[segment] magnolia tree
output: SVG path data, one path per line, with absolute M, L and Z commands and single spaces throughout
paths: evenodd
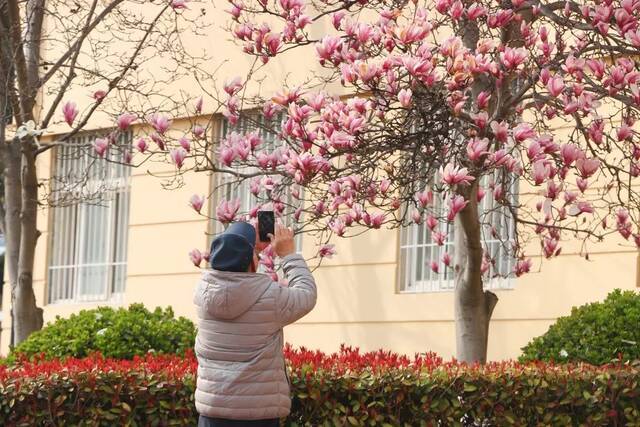
M 640 75 L 635 57 L 640 46 L 640 2 L 633 0 L 591 2 L 520 0 L 505 1 L 339 0 L 233 0 L 230 4 L 230 32 L 245 52 L 263 63 L 297 49 L 316 60 L 321 70 L 308 85 L 291 86 L 264 98 L 244 96 L 247 79 L 237 78 L 226 83 L 225 115 L 230 125 L 256 116 L 242 116 L 248 107 L 259 107 L 261 118 L 256 124 L 277 133 L 279 143 L 265 148 L 264 132 L 231 132 L 218 142 L 216 154 L 191 152 L 192 157 L 209 156 L 209 169 L 228 175 L 227 183 L 248 181 L 256 204 L 244 211 L 239 200 L 221 198 L 216 216 L 223 223 L 249 216 L 267 205 L 283 217 L 293 217 L 305 224 L 297 227 L 318 237 L 320 258 L 334 253 L 329 239 L 352 236 L 365 230 L 425 224 L 437 245 L 454 242 L 453 249 L 427 266 L 437 273 L 449 272 L 455 280 L 455 312 L 458 359 L 469 362 L 486 361 L 489 321 L 498 297 L 482 286 L 497 275 L 517 277 L 530 271 L 537 246 L 529 241 L 537 239 L 544 259 L 559 255 L 563 242 L 579 240 L 582 254 L 588 258 L 587 244 L 615 234 L 639 246 L 637 177 L 639 173 L 640 143 L 634 125 L 640 104 Z M 514 259 L 512 272 L 495 268 L 496 255 L 483 244 L 488 239 L 501 241 L 501 249 Z M 508 217 L 514 230 L 496 230 L 500 216 Z M 200 211 L 205 198 L 194 195 L 192 205 Z M 331 29 L 328 33 L 314 38 L 312 27 Z M 173 157 L 179 168 L 187 151 Z M 263 261 L 270 269 L 274 264 L 268 252 Z M 202 255 L 196 251 L 191 256 L 199 264 Z M 340 85 L 341 93 L 326 89 Z
M 195 37 L 208 26 L 203 20 L 205 10 L 183 0 L 79 0 L 72 2 L 57 0 L 0 0 L 0 109 L 3 113 L 0 123 L 0 150 L 2 157 L 4 195 L 2 231 L 6 238 L 6 257 L 11 295 L 12 344 L 17 344 L 43 325 L 42 310 L 37 307 L 32 284 L 35 249 L 39 233 L 36 222 L 38 207 L 83 202 L 99 202 L 101 187 L 88 192 L 87 179 L 100 179 L 99 175 L 90 171 L 105 161 L 136 165 L 144 163 L 152 153 L 168 159 L 169 142 L 162 137 L 171 120 L 167 113 L 186 115 L 186 110 L 178 92 L 168 96 L 167 86 L 182 78 L 195 75 L 203 82 L 210 76 L 202 66 L 207 57 L 190 53 L 183 43 L 184 34 Z M 64 175 L 54 175 L 53 183 L 48 181 L 49 169 L 42 171 L 38 158 L 54 147 L 73 147 L 57 153 L 87 159 L 82 168 L 67 168 Z M 155 142 L 123 138 L 132 125 L 145 122 L 156 129 Z M 109 127 L 100 138 L 78 140 L 73 137 L 86 128 L 105 127 Z M 46 131 L 56 132 L 55 141 L 47 142 L 39 136 Z

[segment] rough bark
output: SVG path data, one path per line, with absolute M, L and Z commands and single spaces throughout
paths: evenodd
M 454 262 L 456 339 L 457 359 L 469 363 L 485 363 L 487 356 L 489 325 L 493 310 L 498 300 L 497 296 L 492 292 L 483 290 L 482 275 L 481 269 L 483 252 L 478 212 L 477 193 L 478 184 L 476 182 L 465 196 L 470 201 L 465 208 L 456 216 L 455 225 L 455 258 Z
M 21 198 L 20 157 L 20 152 L 19 145 L 15 142 L 10 143 L 6 143 L 2 145 L 2 158 L 5 165 L 4 175 L 5 209 L 5 220 L 6 232 L 5 236 L 6 250 L 5 261 L 8 274 L 8 281 L 11 293 L 11 312 L 12 324 L 11 345 L 15 344 L 13 324 L 15 324 L 13 310 L 15 306 L 18 278 L 18 262 L 20 255 L 21 226 L 20 221 L 20 212 L 22 203 Z
M 21 173 L 22 185 L 21 233 L 20 240 L 20 254 L 18 266 L 18 277 L 14 310 L 14 333 L 15 343 L 18 344 L 26 339 L 31 333 L 41 329 L 43 324 L 43 310 L 37 306 L 33 289 L 33 274 L 36 246 L 39 233 L 37 226 L 38 184 L 35 161 L 36 148 L 32 138 L 26 138 L 22 143 L 22 169 Z
M 33 275 L 35 252 L 38 234 L 37 226 L 38 182 L 36 168 L 36 145 L 33 137 L 28 136 L 19 141 L 15 139 L 3 146 L 3 155 L 5 159 L 5 184 L 7 243 L 7 257 L 12 295 L 12 345 L 19 344 L 33 332 L 41 329 L 43 322 L 42 309 L 37 307 L 33 286 Z M 43 0 L 29 0 L 26 4 L 26 22 L 23 41 L 21 31 L 21 17 L 18 3 L 13 0 L 7 1 L 9 36 L 13 54 L 11 62 L 15 68 L 15 76 L 18 86 L 20 111 L 16 118 L 16 126 L 34 119 L 33 113 L 37 92 L 38 68 L 43 17 Z
M 455 244 L 454 275 L 455 288 L 454 295 L 454 307 L 456 331 L 456 354 L 458 360 L 469 363 L 485 363 L 487 358 L 488 337 L 491 315 L 498 300 L 497 296 L 492 292 L 483 290 L 483 282 L 481 269 L 483 253 L 477 198 L 478 180 L 472 186 L 459 192 L 470 202 L 456 217 L 454 225 Z M 475 50 L 479 37 L 479 30 L 475 21 L 466 21 L 463 26 L 463 43 L 470 49 Z M 472 88 L 472 97 L 476 97 L 481 91 L 489 88 L 488 80 L 478 75 Z

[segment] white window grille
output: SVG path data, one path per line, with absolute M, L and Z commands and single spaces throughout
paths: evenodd
M 48 303 L 98 301 L 119 301 L 125 289 L 127 260 L 127 244 L 129 216 L 130 167 L 118 162 L 123 157 L 111 146 L 106 159 L 97 158 L 89 147 L 96 137 L 87 135 L 74 138 L 71 142 L 57 148 L 55 156 L 55 174 L 52 180 L 53 200 L 57 207 L 52 208 L 51 252 L 48 279 Z M 124 146 L 131 141 L 131 135 L 121 135 L 119 143 Z
M 241 117 L 236 125 L 232 125 L 224 118 L 220 127 L 219 140 L 224 139 L 233 132 L 243 135 L 254 131 L 258 133 L 263 142 L 257 149 L 262 152 L 271 152 L 277 149 L 283 143 L 275 136 L 281 127 L 282 114 L 267 122 L 262 114 Z M 221 200 L 240 200 L 240 207 L 239 212 L 247 212 L 258 203 L 258 198 L 251 193 L 250 188 L 251 179 L 241 179 L 231 174 L 225 173 L 214 174 L 214 188 L 216 188 L 216 195 L 212 199 L 213 204 L 212 209 L 213 213 Z M 293 226 L 294 220 L 290 211 L 294 201 L 292 194 L 289 190 L 284 196 L 288 214 L 282 219 L 288 226 Z M 296 251 L 301 254 L 302 248 L 302 233 L 296 233 L 295 238 Z M 248 173 L 255 172 L 256 169 L 241 167 L 234 169 L 239 172 Z M 216 234 L 222 232 L 223 228 L 220 223 L 216 223 L 213 228 Z M 303 189 L 299 189 L 301 195 Z M 277 175 L 273 178 L 278 180 Z
M 413 293 L 452 291 L 454 287 L 453 269 L 444 265 L 441 259 L 446 251 L 453 260 L 455 249 L 454 238 L 454 227 L 452 223 L 440 224 L 436 230 L 447 234 L 445 245 L 439 246 L 433 241 L 432 233 L 424 223 L 402 227 L 400 231 L 399 288 L 400 292 Z M 479 212 L 482 223 L 481 231 L 485 254 L 492 260 L 483 278 L 485 289 L 513 289 L 512 272 L 516 261 L 512 255 L 512 244 L 515 240 L 515 225 L 513 217 L 506 207 L 496 202 L 491 191 L 487 191 L 479 206 Z M 511 198 L 511 203 L 515 205 L 517 194 L 517 179 L 511 179 L 506 196 Z M 434 210 L 446 214 L 448 207 L 442 202 L 441 197 L 434 197 Z M 432 272 L 431 261 L 438 263 L 439 273 Z M 489 178 L 484 176 L 480 185 L 486 189 Z

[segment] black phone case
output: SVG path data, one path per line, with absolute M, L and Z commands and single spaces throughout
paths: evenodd
M 274 226 L 275 222 L 274 213 L 270 211 L 262 211 L 258 213 L 259 237 L 260 241 L 265 242 L 269 241 L 268 235 L 271 234 L 273 235 L 275 232 Z

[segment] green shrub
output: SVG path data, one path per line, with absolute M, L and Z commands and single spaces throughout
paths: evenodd
M 18 357 L 32 357 L 41 353 L 47 358 L 61 358 L 70 356 L 80 358 L 95 352 L 99 352 L 106 357 L 121 359 L 130 359 L 137 355 L 142 355 L 148 352 L 167 353 L 183 353 L 187 349 L 193 348 L 196 334 L 194 323 L 183 317 L 176 318 L 171 308 L 162 309 L 158 307 L 152 313 L 141 304 L 131 304 L 128 309 L 122 308 L 101 307 L 90 310 L 83 310 L 66 318 L 57 317 L 55 321 L 46 325 L 42 330 L 34 333 L 12 351 L 10 357 L 13 361 Z
M 622 292 L 618 289 L 609 294 L 604 302 L 597 302 L 573 308 L 570 316 L 562 317 L 543 335 L 534 339 L 522 349 L 523 353 L 520 360 L 524 362 L 536 360 L 564 362 L 585 362 L 597 365 L 620 359 L 624 361 L 640 359 L 640 295 L 632 291 Z
M 339 365 L 321 369 L 316 361 L 324 356 L 316 354 L 307 357 L 298 353 L 289 358 L 293 402 L 291 414 L 285 421 L 284 426 L 488 426 L 640 426 L 640 370 L 632 365 L 605 366 L 499 363 L 478 367 L 459 365 L 453 363 L 435 364 L 426 363 L 394 367 L 388 364 L 345 370 Z M 9 369 L 0 367 L 0 425 L 19 426 L 67 425 L 76 426 L 192 426 L 197 424 L 194 396 L 197 362 L 191 351 L 183 355 L 148 355 L 141 359 L 112 361 L 96 357 L 81 360 L 69 359 L 63 362 L 55 360 L 22 365 Z

